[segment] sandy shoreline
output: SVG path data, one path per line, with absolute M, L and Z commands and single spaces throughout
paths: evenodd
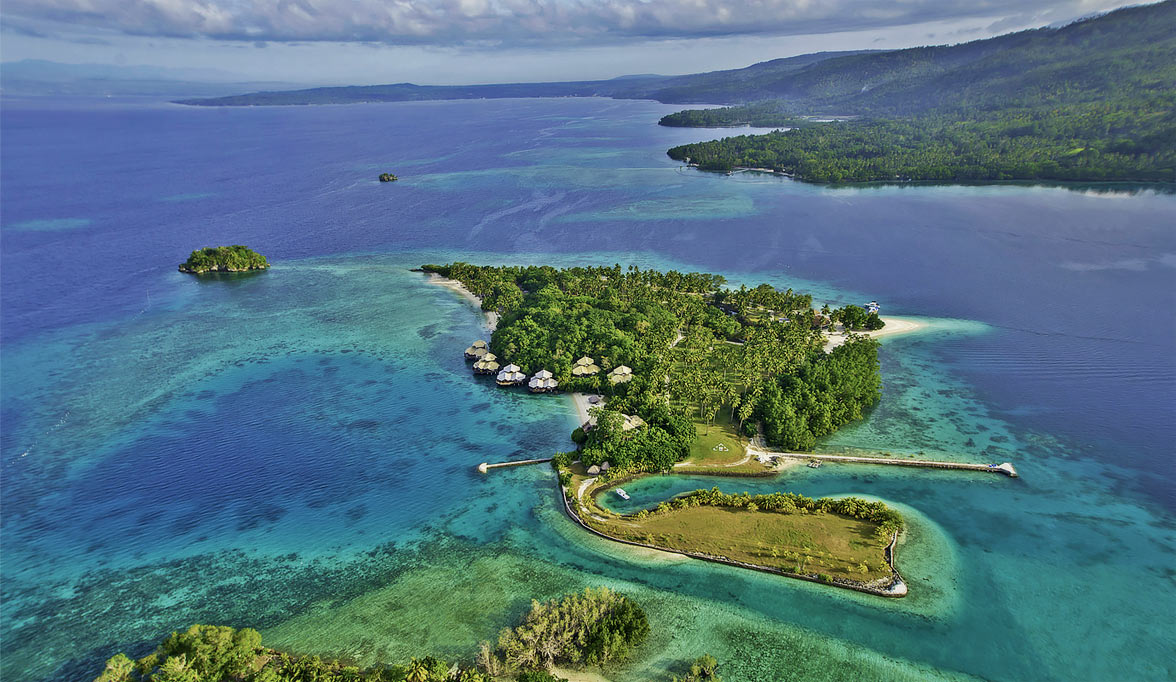
M 597 406 L 589 403 L 589 394 L 574 392 L 570 394 L 577 413 L 579 424 L 583 424 L 589 420 L 590 416 L 588 411 L 590 407 Z
M 428 273 L 429 277 L 427 281 L 432 284 L 438 285 L 448 289 L 456 293 L 476 307 L 481 311 L 481 300 L 471 292 L 459 281 L 444 277 L 436 273 Z M 489 311 L 482 311 L 485 316 L 485 324 L 488 331 L 494 331 L 497 325 L 498 317 L 497 313 Z
M 876 339 L 918 332 L 930 326 L 928 323 L 915 318 L 889 317 L 884 316 L 880 318 L 885 322 L 885 327 L 879 330 L 853 333 L 864 335 Z M 844 332 L 826 334 L 826 342 L 825 349 L 829 351 L 845 343 L 846 339 Z

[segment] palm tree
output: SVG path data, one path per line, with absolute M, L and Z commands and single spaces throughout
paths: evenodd
M 430 675 L 430 670 L 424 661 L 416 658 L 412 658 L 409 664 L 407 673 L 405 678 L 406 682 L 428 682 Z

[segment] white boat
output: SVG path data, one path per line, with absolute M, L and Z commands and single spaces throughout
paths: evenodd
M 625 492 L 622 488 L 617 488 L 614 492 L 620 497 L 625 500 L 629 500 L 631 499 L 629 494 Z

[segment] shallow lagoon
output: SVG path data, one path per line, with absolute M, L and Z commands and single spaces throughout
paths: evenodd
M 114 650 L 137 650 L 194 621 L 261 627 L 268 641 L 295 649 L 376 661 L 428 651 L 464 657 L 538 599 L 601 583 L 629 591 L 649 607 L 656 635 L 627 677 L 654 680 L 705 650 L 720 658 L 726 679 L 918 679 L 972 675 L 992 679 L 1165 679 L 1173 676 L 1173 496 L 1176 386 L 1171 311 L 1176 300 L 1176 197 L 1019 187 L 819 188 L 761 175 L 714 176 L 680 169 L 662 155 L 667 146 L 713 134 L 651 125 L 669 107 L 641 102 L 524 100 L 286 109 L 200 110 L 167 105 L 6 104 L 3 117 L 2 333 L 3 677 L 88 680 Z M 913 527 L 898 557 L 914 593 L 897 602 L 621 548 L 580 532 L 558 511 L 548 470 L 532 468 L 476 475 L 477 462 L 563 449 L 574 418 L 565 400 L 506 393 L 470 378 L 459 350 L 482 333 L 475 310 L 406 268 L 455 259 L 486 262 L 621 263 L 723 272 L 731 281 L 792 286 L 833 302 L 879 299 L 889 313 L 937 317 L 930 332 L 887 340 L 882 355 L 886 396 L 869 418 L 824 445 L 1015 461 L 1023 478 L 854 466 L 791 469 L 776 480 L 654 479 L 626 486 L 637 502 L 697 487 L 871 495 L 908 508 Z M 219 242 L 249 244 L 277 264 L 262 275 L 201 281 L 174 271 L 191 248 Z M 403 177 L 391 187 L 374 180 L 385 169 Z

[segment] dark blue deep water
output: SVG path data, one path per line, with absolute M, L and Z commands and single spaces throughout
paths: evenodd
M 719 656 L 727 679 L 895 679 L 1104 680 L 1173 678 L 1176 600 L 1176 195 L 1127 187 L 819 187 L 756 174 L 710 175 L 681 168 L 663 155 L 669 146 L 723 134 L 654 125 L 671 108 L 653 103 L 562 99 L 214 110 L 129 101 L 5 101 L 0 122 L 0 577 L 0 677 L 16 680 L 91 679 L 119 649 L 138 655 L 172 630 L 199 621 L 258 627 L 270 644 L 375 663 L 429 651 L 463 659 L 538 598 L 602 583 L 630 592 L 650 607 L 655 639 L 617 679 L 661 679 L 704 650 Z M 458 351 L 483 332 L 475 309 L 407 268 L 457 259 L 483 263 L 624 264 L 720 272 L 736 283 L 788 285 L 835 303 L 878 299 L 887 313 L 922 318 L 928 329 L 883 343 L 884 400 L 866 419 L 823 444 L 826 449 L 866 448 L 1016 463 L 1022 479 L 830 465 L 730 487 L 879 497 L 902 507 L 912 522 L 899 562 L 914 586 L 910 598 L 890 601 L 632 552 L 585 537 L 558 513 L 545 468 L 476 476 L 477 462 L 562 450 L 575 417 L 565 399 L 506 394 L 471 379 Z M 276 265 L 260 275 L 197 279 L 175 271 L 193 247 L 247 243 Z M 658 477 L 633 485 L 634 504 L 716 481 Z M 403 179 L 383 186 L 374 178 L 386 170 Z

